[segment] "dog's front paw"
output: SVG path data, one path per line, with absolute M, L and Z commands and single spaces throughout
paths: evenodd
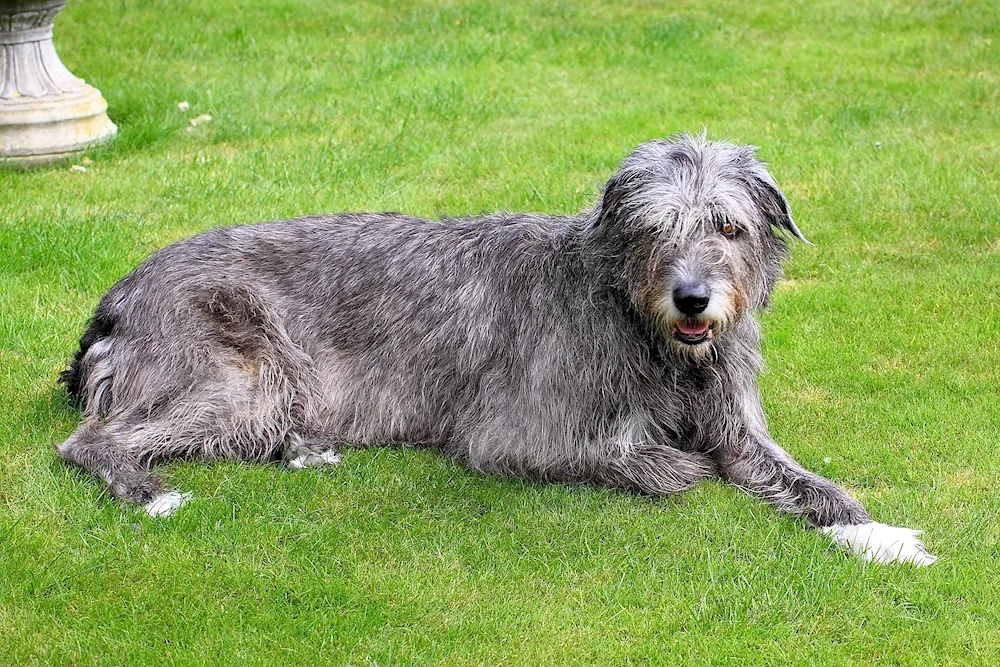
M 921 531 L 874 522 L 862 523 L 864 524 L 850 525 L 837 524 L 819 529 L 831 537 L 839 545 L 849 549 L 866 560 L 882 563 L 909 563 L 919 566 L 930 566 L 938 558 L 928 553 L 918 537 Z

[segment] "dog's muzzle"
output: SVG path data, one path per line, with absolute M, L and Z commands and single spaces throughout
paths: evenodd
M 713 336 L 713 331 L 709 323 L 696 318 L 687 317 L 675 324 L 671 334 L 675 340 L 688 345 L 697 345 L 711 340 Z
M 707 309 L 711 296 L 710 290 L 705 283 L 693 281 L 681 284 L 674 289 L 672 295 L 675 308 L 685 316 L 674 325 L 671 334 L 675 340 L 688 345 L 698 345 L 711 339 L 713 334 L 712 329 L 708 323 L 698 316 Z

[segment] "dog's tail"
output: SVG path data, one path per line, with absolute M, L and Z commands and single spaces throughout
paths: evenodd
M 87 409 L 86 391 L 83 391 L 86 381 L 86 367 L 83 361 L 88 351 L 99 341 L 110 337 L 114 328 L 115 320 L 112 310 L 106 306 L 107 298 L 101 302 L 94 315 L 88 323 L 88 327 L 79 342 L 79 348 L 68 368 L 62 371 L 59 376 L 59 383 L 64 385 L 71 401 L 77 408 Z

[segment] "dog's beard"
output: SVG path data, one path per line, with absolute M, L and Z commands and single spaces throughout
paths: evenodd
M 684 328 L 694 326 L 690 318 L 667 326 L 660 326 L 672 349 L 678 357 L 692 361 L 712 361 L 715 357 L 715 344 L 717 337 L 716 331 L 710 323 L 700 321 L 699 326 L 705 327 L 705 332 L 697 336 L 693 336 L 684 333 Z

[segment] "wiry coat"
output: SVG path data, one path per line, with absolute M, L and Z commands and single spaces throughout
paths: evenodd
M 776 229 L 801 238 L 771 177 L 748 148 L 683 136 L 642 145 L 622 163 L 593 209 L 567 217 L 509 213 L 432 222 L 395 214 L 343 214 L 216 229 L 171 245 L 150 257 L 102 298 L 75 360 L 61 379 L 83 408 L 84 422 L 58 449 L 63 456 L 105 479 L 117 496 L 145 503 L 164 491 L 148 467 L 176 457 L 314 462 L 340 445 L 411 444 L 438 448 L 476 470 L 538 479 L 604 483 L 652 494 L 670 494 L 716 473 L 817 525 L 866 522 L 865 510 L 836 485 L 801 468 L 769 438 L 755 385 L 761 357 L 755 312 L 766 306 L 787 250 Z M 679 312 L 677 287 L 694 284 L 711 294 L 702 313 Z

